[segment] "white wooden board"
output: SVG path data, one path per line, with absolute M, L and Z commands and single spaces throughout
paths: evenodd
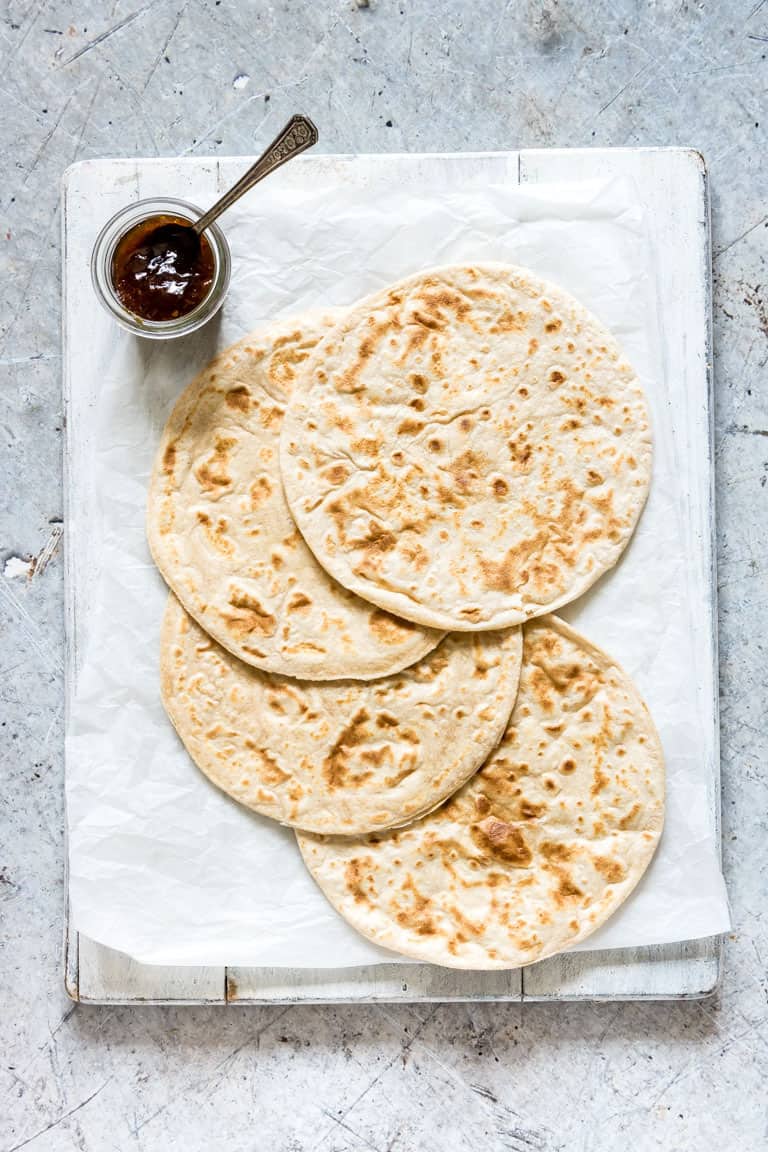
M 170 968 L 141 965 L 66 928 L 65 939 L 65 987 L 73 999 L 94 1003 L 279 1003 L 696 998 L 716 991 L 721 967 L 720 940 L 713 938 L 679 944 L 612 951 L 565 954 L 510 973 L 465 973 L 423 965 L 386 965 L 334 970 L 211 968 Z M 634 178 L 652 224 L 667 372 L 684 381 L 688 402 L 687 425 L 692 450 L 712 475 L 711 326 L 711 278 L 708 187 L 704 161 L 690 149 L 596 149 L 592 150 L 533 150 L 517 153 L 519 182 L 530 183 L 625 175 Z M 105 218 L 131 198 L 142 165 L 142 194 L 173 190 L 181 197 L 192 169 L 209 177 L 211 200 L 245 168 L 246 158 L 226 160 L 115 161 L 113 180 L 99 179 L 99 214 Z M 693 534 L 702 576 L 711 593 L 707 628 L 710 658 L 702 673 L 717 748 L 718 714 L 716 613 L 713 534 L 714 498 L 694 511 Z M 67 352 L 68 326 L 83 320 L 68 309 L 67 287 L 89 275 L 86 263 L 69 260 L 69 236 L 92 208 L 64 177 L 62 218 L 64 259 L 64 404 L 69 417 L 70 387 Z M 66 531 L 67 702 L 76 662 L 74 623 L 77 613 L 87 609 L 87 586 L 74 583 L 72 566 L 78 543 Z M 65 465 L 66 506 L 78 501 L 77 475 L 70 476 L 68 465 L 87 430 L 68 420 Z M 707 790 L 713 828 L 719 829 L 719 764 L 716 756 L 701 785 Z

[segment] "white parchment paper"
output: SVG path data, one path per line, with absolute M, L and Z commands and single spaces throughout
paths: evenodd
M 660 850 L 634 895 L 582 948 L 622 947 L 676 941 L 725 931 L 729 921 L 708 789 L 715 750 L 705 636 L 707 593 L 688 523 L 692 501 L 705 501 L 709 480 L 694 469 L 684 425 L 686 403 L 678 381 L 664 377 L 663 333 L 656 310 L 652 242 L 634 188 L 624 181 L 516 187 L 517 174 L 503 157 L 430 157 L 403 166 L 379 157 L 367 165 L 323 158 L 284 169 L 226 217 L 234 261 L 232 291 L 220 320 L 187 341 L 146 343 L 121 332 L 98 307 L 84 275 L 92 240 L 86 228 L 69 248 L 68 314 L 84 318 L 68 334 L 71 436 L 69 532 L 74 581 L 77 672 L 71 688 L 66 744 L 71 915 L 76 929 L 145 963 L 338 967 L 398 959 L 361 938 L 336 915 L 304 869 L 291 832 L 242 808 L 213 787 L 192 764 L 166 717 L 158 693 L 158 633 L 167 592 L 147 553 L 144 524 L 147 481 L 162 425 L 179 391 L 215 351 L 275 314 L 346 303 L 400 276 L 443 262 L 490 259 L 522 263 L 573 292 L 618 336 L 650 396 L 655 430 L 655 467 L 651 495 L 635 537 L 619 566 L 563 615 L 620 660 L 639 684 L 659 728 L 667 759 L 667 819 Z M 93 234 L 120 202 L 157 191 L 157 168 L 145 179 L 93 198 L 103 211 L 93 219 Z M 187 167 L 180 195 L 205 203 L 213 198 L 210 170 Z

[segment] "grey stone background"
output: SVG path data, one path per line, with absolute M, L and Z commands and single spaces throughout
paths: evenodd
M 0 1150 L 122 1150 L 443 1150 L 558 1150 L 767 1148 L 768 1007 L 766 905 L 766 691 L 768 408 L 764 378 L 768 354 L 766 95 L 768 88 L 768 3 L 764 0 L 519 0 L 284 0 L 108 0 L 0 0 L 0 295 L 0 744 L 3 822 L 0 840 L 0 935 L 2 943 L 0 1038 Z M 714 201 L 717 470 L 725 862 L 736 927 L 726 946 L 724 985 L 718 999 L 689 1004 L 526 1005 L 257 1009 L 74 1008 L 63 996 L 61 968 L 63 887 L 61 454 L 59 177 L 68 164 L 88 156 L 254 153 L 298 109 L 317 118 L 325 151 L 449 150 L 583 145 L 694 145 L 709 163 Z

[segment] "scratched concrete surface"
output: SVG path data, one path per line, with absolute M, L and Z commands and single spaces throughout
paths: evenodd
M 765 759 L 768 417 L 764 370 L 768 361 L 767 204 L 768 3 L 616 0 L 392 0 L 261 3 L 257 0 L 77 0 L 1 0 L 0 145 L 2 152 L 0 472 L 0 747 L 4 811 L 0 865 L 3 1010 L 0 1014 L 0 1149 L 284 1150 L 555 1150 L 766 1148 L 767 994 Z M 126 1009 L 72 1008 L 62 990 L 62 614 L 58 179 L 75 159 L 111 155 L 253 153 L 292 111 L 316 115 L 325 151 L 474 149 L 550 145 L 696 145 L 708 159 L 714 197 L 716 389 L 725 862 L 737 927 L 726 948 L 725 982 L 718 1000 L 680 1005 L 431 1006 L 410 1008 Z

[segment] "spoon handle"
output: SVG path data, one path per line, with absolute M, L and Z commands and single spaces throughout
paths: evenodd
M 288 122 L 260 157 L 244 174 L 237 183 L 224 194 L 193 226 L 195 232 L 199 235 L 221 214 L 257 183 L 285 163 L 317 143 L 318 133 L 316 126 L 309 118 L 302 115 L 295 115 Z

